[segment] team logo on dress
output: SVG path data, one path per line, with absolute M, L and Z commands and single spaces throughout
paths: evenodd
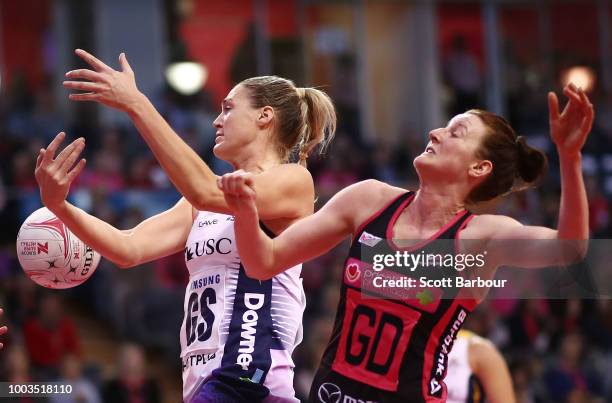
M 351 263 L 347 265 L 346 270 L 346 277 L 349 282 L 354 282 L 358 280 L 361 274 L 361 270 L 359 268 L 358 264 L 355 263 Z
M 416 294 L 417 299 L 418 299 L 420 304 L 425 306 L 430 304 L 431 303 L 435 300 L 435 298 L 432 293 L 429 289 L 425 289 L 425 290 L 420 292 Z
M 364 231 L 361 235 L 358 240 L 359 242 L 368 246 L 373 247 L 379 243 L 382 239 L 382 238 L 375 236 Z
M 332 383 L 324 383 L 319 386 L 318 392 L 318 397 L 320 402 L 325 403 L 339 403 L 341 398 L 341 389 L 336 385 Z
M 223 237 L 218 239 L 214 238 L 198 241 L 186 246 L 184 251 L 185 255 L 185 260 L 189 261 L 197 257 L 212 255 L 216 253 L 223 255 L 227 255 L 231 252 L 232 240 L 228 238 Z

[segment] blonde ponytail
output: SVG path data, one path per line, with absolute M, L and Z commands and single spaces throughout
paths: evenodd
M 252 106 L 256 108 L 267 106 L 273 107 L 275 111 L 275 132 L 279 155 L 283 161 L 288 161 L 291 155 L 297 153 L 300 165 L 305 166 L 308 157 L 317 145 L 321 145 L 318 152 L 322 153 L 333 138 L 336 130 L 336 113 L 332 101 L 324 92 L 314 88 L 296 88 L 292 81 L 276 76 L 252 77 L 239 83 L 248 89 Z
M 332 101 L 327 94 L 317 89 L 308 87 L 306 88 L 296 88 L 298 95 L 303 102 L 302 113 L 304 124 L 300 138 L 298 150 L 299 156 L 299 164 L 306 166 L 306 160 L 315 147 L 319 144 L 319 153 L 322 154 L 334 137 L 336 128 L 336 112 Z

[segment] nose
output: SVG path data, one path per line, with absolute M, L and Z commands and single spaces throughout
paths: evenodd
M 428 136 L 432 142 L 436 143 L 440 142 L 441 135 L 441 131 L 444 129 L 435 129 L 430 131 Z
M 212 125 L 217 129 L 222 127 L 221 120 L 222 113 L 220 113 L 213 122 Z

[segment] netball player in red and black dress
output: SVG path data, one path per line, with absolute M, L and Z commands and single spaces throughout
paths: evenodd
M 446 127 L 430 131 L 426 151 L 415 158 L 414 163 L 420 181 L 418 190 L 413 192 L 371 180 L 355 184 L 339 192 L 317 213 L 294 224 L 273 240 L 260 231 L 251 174 L 238 171 L 224 176 L 220 182 L 228 204 L 235 214 L 237 242 L 247 273 L 254 278 L 266 279 L 296 264 L 323 254 L 348 236 L 353 240 L 345 265 L 341 295 L 334 329 L 311 389 L 310 400 L 320 402 L 362 401 L 379 402 L 444 402 L 446 398 L 445 376 L 449 353 L 456 335 L 466 317 L 482 297 L 464 297 L 453 287 L 432 288 L 413 298 L 369 298 L 370 289 L 364 289 L 364 276 L 372 274 L 373 256 L 368 250 L 375 247 L 377 253 L 394 254 L 398 249 L 418 254 L 431 252 L 434 240 L 449 240 L 454 252 L 475 254 L 487 250 L 485 265 L 479 269 L 481 277 L 492 278 L 498 266 L 510 266 L 527 268 L 566 264 L 584 258 L 588 236 L 588 209 L 581 167 L 581 149 L 591 128 L 594 112 L 586 94 L 570 85 L 563 90 L 569 101 L 561 114 L 555 93 L 549 93 L 551 136 L 559 155 L 562 189 L 557 229 L 523 225 L 510 217 L 499 215 L 473 215 L 465 206 L 495 198 L 536 182 L 544 170 L 547 161 L 542 153 L 528 146 L 501 117 L 485 111 L 470 111 L 454 117 Z M 560 254 L 547 243 L 532 240 L 563 241 L 572 253 Z M 506 240 L 522 240 L 520 253 L 503 245 Z M 386 268 L 378 273 L 392 280 L 395 272 Z M 427 240 L 417 242 L 398 245 L 399 240 Z

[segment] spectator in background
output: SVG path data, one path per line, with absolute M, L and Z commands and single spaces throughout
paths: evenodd
M 12 172 L 11 185 L 18 187 L 25 190 L 31 190 L 36 189 L 36 181 L 32 174 L 34 167 L 35 160 L 29 152 L 25 151 L 21 151 L 14 155 L 12 161 Z
M 145 369 L 145 356 L 141 347 L 134 344 L 126 344 L 121 347 L 118 362 L 117 377 L 107 382 L 103 388 L 103 399 L 104 403 L 156 403 L 161 401 L 160 393 L 157 382 L 147 376 Z
M 36 288 L 36 284 L 26 276 L 21 275 L 22 273 L 20 269 L 18 276 L 8 278 L 8 281 L 3 282 L 4 290 L 4 297 L 5 307 L 7 310 L 6 315 L 9 322 L 15 325 L 15 329 L 22 329 L 26 321 L 36 314 L 37 310 Z M 12 268 L 18 268 L 18 263 L 13 261 Z
M 544 376 L 544 380 L 548 389 L 549 395 L 554 402 L 588 402 L 602 391 L 600 381 L 586 364 L 585 356 L 583 352 L 583 343 L 582 336 L 575 331 L 564 336 L 561 342 L 558 361 L 550 364 Z
M 82 374 L 82 368 L 80 359 L 76 355 L 68 354 L 63 359 L 61 370 L 61 378 L 57 381 L 72 385 L 72 393 L 68 394 L 55 394 L 50 397 L 50 403 L 101 403 L 101 398 L 99 392 L 92 382 L 85 378 Z
M 29 364 L 27 354 L 23 346 L 16 344 L 7 349 L 6 354 L 6 362 L 3 358 L 4 366 L 3 368 L 4 372 L 2 379 L 12 383 L 22 383 L 31 381 Z
M 585 183 L 589 204 L 589 228 L 593 237 L 596 238 L 605 238 L 605 234 L 609 233 L 610 219 L 609 203 L 603 194 L 600 187 L 596 176 L 587 176 L 585 179 Z
M 150 190 L 155 188 L 155 185 L 153 181 L 153 169 L 156 163 L 148 153 L 144 153 L 134 157 L 127 166 L 127 174 L 126 187 L 131 189 Z
M 533 380 L 536 374 L 534 374 L 528 361 L 518 361 L 510 366 L 510 370 L 514 387 L 514 391 L 517 403 L 539 403 L 544 401 L 541 391 L 535 386 Z
M 80 344 L 75 326 L 72 320 L 64 314 L 60 298 L 54 293 L 45 293 L 40 302 L 38 315 L 26 321 L 23 332 L 26 346 L 37 381 L 58 378 L 61 363 L 66 354 L 80 355 Z
M 452 45 L 452 49 L 445 59 L 443 68 L 445 79 L 448 84 L 453 91 L 454 99 L 449 112 L 450 115 L 456 115 L 470 109 L 480 107 L 480 92 L 482 83 L 481 74 L 477 61 L 474 55 L 470 53 L 466 39 L 462 36 L 456 36 L 453 40 Z
M 584 334 L 590 345 L 599 348 L 612 354 L 612 299 L 602 299 L 594 302 L 594 310 L 590 311 L 584 327 Z M 607 371 L 605 372 L 609 375 L 612 387 L 612 371 Z M 611 369 L 612 370 L 612 355 L 609 358 Z
M 361 136 L 359 102 L 359 90 L 357 68 L 357 59 L 355 55 L 350 53 L 345 53 L 337 56 L 334 61 L 332 73 L 333 77 L 331 81 L 331 96 L 335 103 L 340 118 L 339 123 L 339 132 L 345 131 L 349 133 L 353 136 L 353 142 L 359 143 Z
M 26 352 L 22 345 L 13 345 L 6 351 L 6 360 L 0 361 L 3 365 L 2 371 L 4 371 L 0 380 L 13 384 L 21 384 L 38 380 L 30 376 L 30 370 Z M 46 400 L 40 398 L 24 397 L 11 398 L 10 403 L 32 403 Z
M 124 190 L 125 186 L 123 167 L 125 157 L 123 153 L 124 145 L 121 136 L 121 134 L 117 128 L 108 128 L 100 135 L 100 148 L 94 151 L 91 156 L 93 163 L 91 169 L 85 169 L 79 177 L 75 181 L 75 187 L 84 187 L 99 192 L 104 195 L 110 192 L 115 192 Z
M 510 330 L 511 339 L 515 347 L 519 348 L 530 349 L 537 351 L 544 351 L 549 344 L 549 339 L 547 331 L 550 327 L 549 320 L 550 322 L 549 307 L 546 301 L 542 300 L 522 300 L 517 310 L 508 320 L 508 326 Z
M 55 83 L 49 76 L 47 80 L 40 90 L 34 96 L 34 102 L 31 120 L 31 133 L 26 133 L 32 136 L 36 136 L 42 138 L 43 144 L 47 144 L 54 138 L 56 133 L 62 130 L 66 125 L 64 120 L 56 104 L 54 97 L 53 90 Z

